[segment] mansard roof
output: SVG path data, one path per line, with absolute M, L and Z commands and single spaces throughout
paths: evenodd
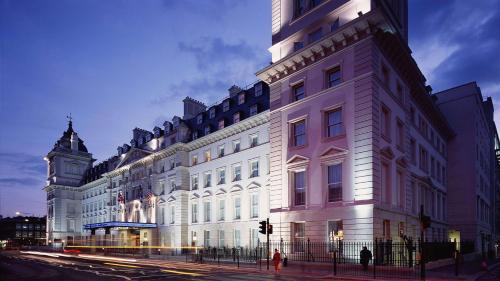
M 71 151 L 71 136 L 73 132 L 75 132 L 72 127 L 72 121 L 68 121 L 68 129 L 64 132 L 60 139 L 56 142 L 54 146 L 53 151 L 58 150 L 66 150 Z M 78 144 L 78 151 L 88 153 L 86 146 L 84 145 L 84 141 L 80 138 L 79 137 Z

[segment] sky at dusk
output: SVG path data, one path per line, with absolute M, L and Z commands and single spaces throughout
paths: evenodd
M 226 96 L 228 88 L 234 84 L 244 86 L 257 81 L 254 73 L 270 62 L 269 48 L 271 44 L 271 5 L 269 0 L 175 0 L 152 1 L 96 0 L 76 1 L 0 0 L 0 214 L 9 216 L 18 211 L 40 215 L 45 214 L 45 194 L 42 190 L 46 176 L 46 164 L 43 158 L 52 148 L 67 126 L 66 115 L 71 113 L 74 119 L 73 126 L 98 162 L 108 158 L 116 153 L 116 147 L 130 141 L 133 127 L 151 129 L 176 115 L 182 115 L 182 99 L 189 95 L 210 105 Z M 493 96 L 496 107 L 500 105 L 500 1 L 492 0 L 463 1 L 409 0 L 410 47 L 416 60 L 435 92 L 474 80 L 478 82 L 484 96 Z M 500 108 L 495 119 L 500 123 Z

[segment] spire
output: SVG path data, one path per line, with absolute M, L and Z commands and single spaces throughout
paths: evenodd
M 71 113 L 68 113 L 70 114 L 65 117 L 68 119 L 68 131 L 71 132 L 73 131 L 72 124 L 72 119 L 73 119 L 71 115 Z

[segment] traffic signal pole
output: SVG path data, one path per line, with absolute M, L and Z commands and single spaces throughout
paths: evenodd
M 269 270 L 270 256 L 269 258 L 270 251 L 270 247 L 269 242 L 270 244 L 269 237 L 270 233 L 269 232 L 269 218 L 267 218 L 266 224 L 267 230 L 266 228 L 267 244 L 267 270 Z

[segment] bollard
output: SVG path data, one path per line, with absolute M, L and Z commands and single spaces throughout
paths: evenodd
M 459 253 L 456 249 L 455 251 L 455 276 L 458 276 L 459 266 Z
M 333 260 L 334 266 L 333 268 L 334 276 L 338 275 L 337 274 L 337 251 L 334 251 L 333 254 Z
M 239 258 L 239 254 L 237 257 L 237 267 L 239 268 L 240 267 Z

